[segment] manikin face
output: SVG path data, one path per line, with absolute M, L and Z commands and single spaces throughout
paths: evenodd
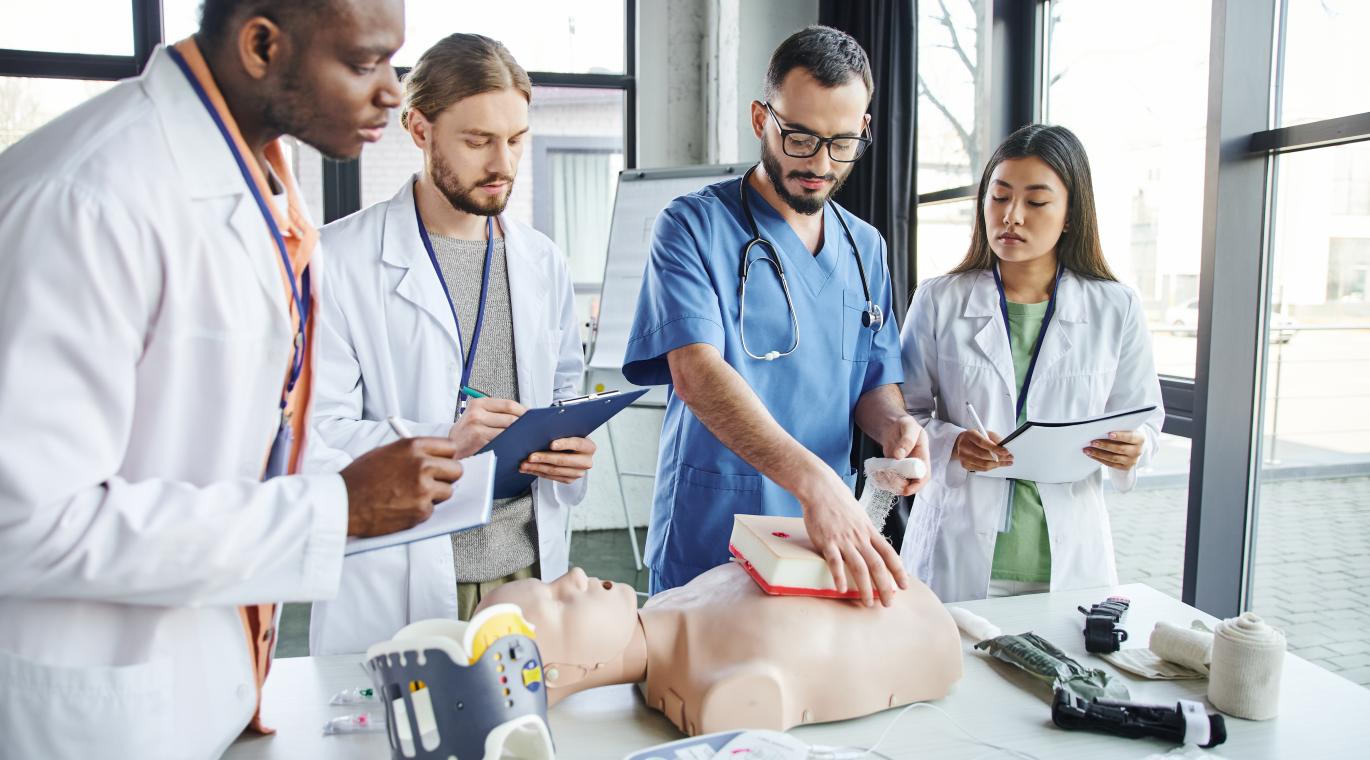
M 761 102 L 752 102 L 752 120 L 754 131 L 762 142 L 762 162 L 777 194 L 794 210 L 803 214 L 816 214 L 848 177 L 855 164 L 831 160 L 826 144 L 809 158 L 790 157 L 784 150 L 780 129 L 800 130 L 822 137 L 847 136 L 862 137 L 870 116 L 866 112 L 868 100 L 864 83 L 856 77 L 837 87 L 825 87 L 804 68 L 795 68 L 787 74 L 770 103 L 772 115 Z
M 496 603 L 513 603 L 521 608 L 525 618 L 535 626 L 535 639 L 546 670 L 557 670 L 556 679 L 546 672 L 549 687 L 567 686 L 581 679 L 598 664 L 613 661 L 622 655 L 637 626 L 636 595 L 630 586 L 588 577 L 581 568 L 572 568 L 569 572 L 549 584 L 533 579 L 505 584 L 486 596 L 478 609 Z
M 1003 261 L 1017 263 L 1028 262 L 1053 253 L 1066 225 L 1069 198 L 1064 184 L 1056 173 L 1040 158 L 1030 156 L 1025 158 L 1004 160 L 993 170 L 985 197 L 983 211 L 986 231 L 990 248 Z
M 409 114 L 409 129 L 415 143 L 425 154 L 426 170 L 434 184 L 457 210 L 480 216 L 494 216 L 502 213 L 508 201 L 529 129 L 528 102 L 517 89 L 507 88 L 467 97 L 445 108 L 432 121 L 414 109 Z
M 388 121 L 389 110 L 400 106 L 402 94 L 390 58 L 404 41 L 403 3 L 398 0 L 379 2 L 351 2 L 338 3 L 338 13 L 318 28 L 296 34 L 291 40 L 294 55 L 283 58 L 265 78 L 265 122 L 276 131 L 294 136 L 334 159 L 356 158 L 365 143 L 379 140 Z

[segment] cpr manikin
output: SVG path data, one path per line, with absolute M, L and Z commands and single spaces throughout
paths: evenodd
M 962 674 L 961 646 L 956 625 L 934 594 L 917 580 L 895 596 L 891 607 L 864 607 L 857 602 L 764 594 L 740 567 L 730 564 L 710 569 L 685 585 L 656 595 L 639 611 L 632 587 L 588 577 L 577 567 L 551 584 L 529 579 L 505 585 L 486 597 L 482 604 L 516 603 L 535 629 L 551 706 L 572 693 L 609 684 L 645 682 L 646 701 L 688 735 L 743 728 L 784 730 L 797 725 L 855 718 L 899 705 L 944 697 Z

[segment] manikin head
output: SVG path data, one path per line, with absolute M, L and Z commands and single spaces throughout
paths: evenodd
M 631 677 L 624 679 L 625 655 L 640 630 L 637 614 L 636 595 L 630 586 L 588 577 L 581 568 L 574 568 L 550 584 L 534 579 L 513 582 L 499 587 L 483 598 L 478 610 L 493 604 L 510 603 L 518 605 L 535 630 L 535 641 L 541 654 L 550 703 L 582 689 L 606 684 L 637 680 Z
M 425 175 L 457 211 L 480 216 L 494 216 L 503 212 L 509 198 L 529 128 L 529 104 L 532 92 L 530 78 L 501 43 L 481 35 L 457 33 L 444 38 L 423 54 L 405 81 L 405 101 L 400 120 L 424 155 Z
M 869 61 L 863 49 L 850 35 L 825 26 L 811 26 L 787 38 L 773 53 L 763 86 L 763 100 L 751 103 L 751 120 L 755 135 L 760 139 L 762 164 L 776 194 L 793 210 L 806 215 L 816 214 L 845 181 L 868 144 L 869 105 L 873 90 Z M 840 138 L 836 142 L 824 143 L 822 138 Z
M 365 143 L 380 140 L 390 109 L 400 106 L 400 87 L 389 59 L 404 41 L 403 0 L 205 0 L 196 40 L 225 92 L 236 93 L 234 118 L 271 138 L 289 134 L 335 159 L 356 158 Z

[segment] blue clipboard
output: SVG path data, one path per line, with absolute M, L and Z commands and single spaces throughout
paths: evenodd
M 553 441 L 567 437 L 587 437 L 623 409 L 646 393 L 647 388 L 625 393 L 596 394 L 529 410 L 478 452 L 494 451 L 496 456 L 496 467 L 494 479 L 494 497 L 501 499 L 517 496 L 533 484 L 535 476 L 520 472 L 520 465 L 533 453 L 547 450 Z

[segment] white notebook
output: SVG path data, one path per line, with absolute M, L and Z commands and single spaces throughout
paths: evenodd
M 453 485 L 453 492 L 450 498 L 436 505 L 429 519 L 409 529 L 381 536 L 364 538 L 348 537 L 345 547 L 345 556 L 382 548 L 399 545 L 457 532 L 488 523 L 491 516 L 496 458 L 492 451 L 460 460 L 463 470 L 462 475 Z
M 1094 440 L 1106 439 L 1109 433 L 1117 431 L 1133 431 L 1140 427 L 1157 407 L 1153 405 L 1138 409 L 1114 413 L 1099 418 L 1062 422 L 1026 422 L 1005 438 L 1001 444 L 1013 454 L 1015 464 L 975 474 L 988 477 L 1027 480 L 1043 483 L 1071 483 L 1086 478 L 1103 465 L 1084 454 L 1082 450 Z

